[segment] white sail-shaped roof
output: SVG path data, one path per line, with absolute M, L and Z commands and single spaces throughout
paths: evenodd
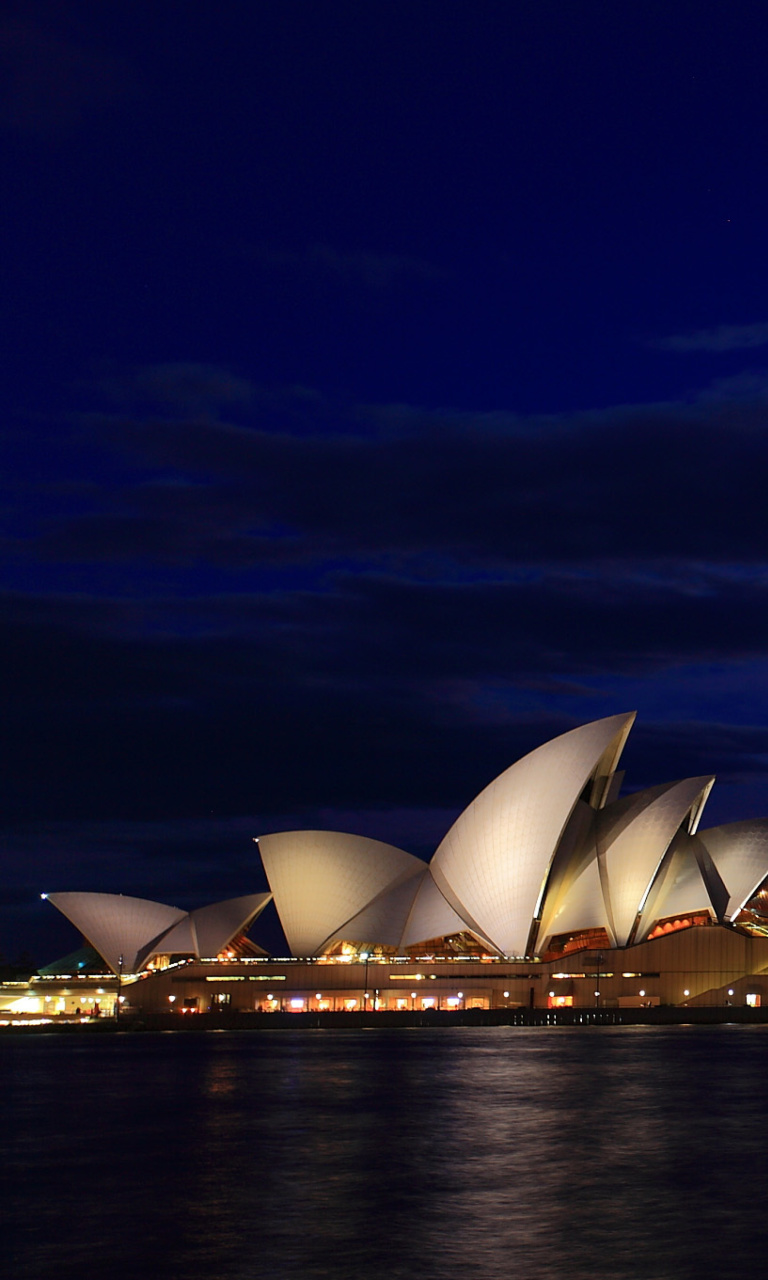
M 582 798 L 577 803 L 559 845 L 547 883 L 534 950 L 537 955 L 548 950 L 552 935 L 602 927 L 611 932 L 604 901 L 597 862 L 596 821 L 602 815 Z
M 428 867 L 423 865 L 422 875 L 409 874 L 382 892 L 356 916 L 346 923 L 322 945 L 324 950 L 331 942 L 343 940 L 392 947 L 402 951 L 423 942 L 473 930 L 471 924 L 460 916 L 445 899 L 432 878 Z M 488 941 L 478 934 L 481 943 Z
M 464 907 L 499 951 L 509 955 L 525 955 L 533 922 L 540 908 L 550 866 L 565 827 L 579 797 L 590 780 L 611 776 L 635 715 L 617 715 L 579 727 L 539 747 L 505 771 L 480 794 L 453 825 L 434 856 L 431 866 L 434 878 L 446 897 Z
M 399 945 L 403 950 L 429 940 L 441 938 L 467 931 L 473 931 L 469 922 L 463 919 L 445 899 L 429 872 L 422 881 L 412 905 Z
M 546 950 L 553 935 L 575 933 L 589 929 L 604 928 L 611 939 L 612 932 L 603 895 L 597 859 L 593 857 L 569 883 L 568 892 L 561 897 L 557 911 L 544 922 L 540 935 L 539 951 Z
M 688 779 L 656 787 L 629 797 L 613 806 L 617 813 L 605 810 L 598 821 L 598 857 L 602 874 L 604 895 L 617 946 L 625 946 L 630 941 L 665 853 L 687 814 L 694 810 L 698 812 L 715 779 L 711 776 Z
M 121 895 L 83 892 L 64 892 L 45 895 L 81 932 L 114 972 L 122 970 L 127 973 L 138 971 L 156 949 L 155 942 L 187 914 L 183 910 L 155 902 Z
M 768 819 L 752 819 L 699 831 L 698 836 L 713 859 L 715 866 L 727 889 L 729 895 L 725 916 L 732 921 L 768 875 Z
M 187 912 L 178 923 L 157 939 L 151 954 L 147 955 L 146 960 L 150 959 L 152 955 L 191 954 L 199 957 L 196 934 L 193 928 L 191 915 Z
M 659 921 L 704 911 L 711 916 L 718 914 L 717 907 L 713 900 L 712 885 L 708 886 L 696 856 L 699 843 L 698 837 L 693 838 L 678 836 L 671 848 L 671 857 L 665 859 L 665 864 L 654 885 L 635 935 L 635 942 L 644 941 L 653 930 Z
M 343 935 L 343 926 L 356 916 L 384 890 L 402 879 L 423 874 L 424 862 L 403 850 L 373 839 L 328 831 L 300 831 L 266 835 L 258 838 L 259 849 L 281 923 L 292 954 L 298 956 L 316 955 L 330 937 Z
M 198 943 L 198 953 L 201 958 L 214 957 L 220 953 L 236 935 L 245 932 L 264 909 L 272 897 L 270 892 L 261 892 L 215 903 L 194 910 L 191 914 Z
M 200 958 L 217 956 L 252 921 L 273 894 L 290 949 L 297 956 L 319 955 L 340 941 L 404 950 L 458 933 L 471 932 L 485 948 L 507 956 L 540 955 L 557 943 L 557 935 L 604 928 L 613 946 L 629 946 L 648 937 L 658 923 L 706 910 L 720 923 L 732 922 L 768 876 L 768 819 L 750 820 L 697 832 L 698 820 L 714 779 L 704 776 L 667 784 L 615 801 L 621 777 L 614 770 L 635 715 L 617 715 L 581 726 L 539 747 L 496 778 L 468 807 L 449 830 L 429 865 L 396 847 L 369 838 L 327 831 L 282 832 L 258 840 L 272 894 L 254 894 L 188 912 L 164 904 L 112 894 L 55 893 L 49 899 L 73 922 L 113 970 L 136 971 L 155 955 L 187 953 Z
M 399 949 L 403 932 L 417 892 L 429 869 L 422 862 L 422 872 L 414 874 L 409 871 L 379 894 L 354 917 L 345 923 L 321 944 L 324 951 L 332 942 L 343 940 L 358 943 L 366 943 Z
M 213 958 L 223 950 L 234 936 L 245 931 L 271 899 L 271 893 L 259 893 L 207 905 L 191 912 L 159 940 L 156 950 L 164 954 L 189 953 L 199 958 Z

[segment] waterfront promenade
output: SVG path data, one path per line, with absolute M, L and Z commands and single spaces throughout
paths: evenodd
M 188 1014 L 166 1013 L 84 1019 L 65 1017 L 48 1019 L 19 1015 L 0 1021 L 0 1034 L 20 1032 L 79 1034 L 139 1033 L 143 1032 L 262 1031 L 293 1029 L 356 1031 L 361 1029 L 481 1027 L 550 1027 L 589 1028 L 605 1026 L 665 1026 L 768 1025 L 768 1008 L 753 1008 L 746 1006 L 718 1006 L 704 1007 L 657 1006 L 649 1008 L 481 1009 L 446 1011 L 431 1010 L 362 1012 L 346 1011 L 215 1013 Z

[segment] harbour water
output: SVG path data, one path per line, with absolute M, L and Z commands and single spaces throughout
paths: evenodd
M 0 1042 L 3 1113 L 3 1246 L 14 1280 L 128 1280 L 156 1276 L 176 1280 L 412 1280 L 595 1280 L 731 1277 L 762 1273 L 768 1252 L 768 1027 L 672 1027 L 370 1029 L 104 1035 L 7 1034 Z

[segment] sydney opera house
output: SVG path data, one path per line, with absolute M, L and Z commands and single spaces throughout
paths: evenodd
M 429 862 L 373 839 L 327 831 L 299 831 L 262 835 L 255 841 L 270 890 L 189 911 L 122 895 L 66 892 L 43 894 L 82 933 L 85 945 L 79 953 L 41 971 L 22 992 L 1 991 L 0 1006 L 32 1014 L 259 1012 L 594 1008 L 768 1004 L 768 818 L 706 828 L 701 822 L 713 776 L 687 778 L 621 796 L 619 761 L 635 715 L 616 715 L 573 729 L 517 761 L 483 790 L 453 824 Z M 248 934 L 272 900 L 287 943 L 284 957 L 269 956 Z

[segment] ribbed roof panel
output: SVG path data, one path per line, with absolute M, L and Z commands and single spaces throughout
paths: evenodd
M 259 849 L 285 935 L 292 953 L 297 956 L 316 955 L 324 943 L 388 887 L 403 879 L 424 873 L 424 863 L 401 849 L 369 838 L 327 831 L 297 831 L 259 836 Z
M 713 777 L 697 777 L 661 786 L 627 798 L 616 806 L 622 811 L 622 822 L 603 838 L 598 831 L 598 856 L 602 864 L 610 913 L 617 945 L 624 946 L 629 940 L 666 851 L 687 815 L 713 783 Z M 609 808 L 600 815 L 599 825 L 610 823 L 612 815 Z
M 579 727 L 547 743 L 514 764 L 487 787 L 462 814 L 442 842 L 433 859 L 438 884 L 443 876 L 453 893 L 499 950 L 508 955 L 525 955 L 531 928 L 558 843 L 575 805 L 590 778 L 612 772 L 634 715 L 617 715 Z
M 183 910 L 152 901 L 119 895 L 84 892 L 48 893 L 48 898 L 81 932 L 115 972 L 119 972 L 122 955 L 122 968 L 125 973 L 136 971 L 152 953 L 153 944 L 187 914 Z
M 415 898 L 404 930 L 400 945 L 404 949 L 425 941 L 455 935 L 471 928 L 470 924 L 462 918 L 446 900 L 429 872 L 422 881 Z
M 698 836 L 710 854 L 729 894 L 726 916 L 729 920 L 734 918 L 768 875 L 768 818 L 747 820 L 699 831 Z

